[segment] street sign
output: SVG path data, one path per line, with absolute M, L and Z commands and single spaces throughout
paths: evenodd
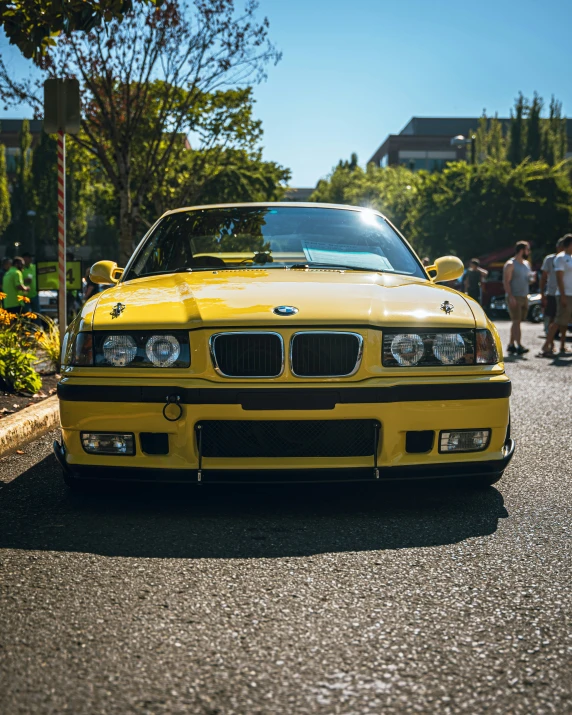
M 37 290 L 58 290 L 59 286 L 58 273 L 58 261 L 45 261 L 36 263 L 37 281 Z M 68 291 L 82 289 L 81 261 L 66 261 L 66 286 Z
M 44 115 L 43 128 L 46 133 L 53 134 L 61 131 L 65 133 L 76 134 L 80 131 L 80 100 L 79 81 L 75 79 L 47 79 L 44 83 Z

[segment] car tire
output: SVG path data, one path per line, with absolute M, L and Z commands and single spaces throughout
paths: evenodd
M 543 318 L 543 313 L 542 306 L 539 304 L 531 306 L 528 312 L 528 320 L 534 323 L 538 323 L 542 322 Z

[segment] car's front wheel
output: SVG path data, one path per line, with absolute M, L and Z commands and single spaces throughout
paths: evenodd
M 536 304 L 531 306 L 528 313 L 528 320 L 534 323 L 540 323 L 543 319 L 543 312 L 541 304 Z

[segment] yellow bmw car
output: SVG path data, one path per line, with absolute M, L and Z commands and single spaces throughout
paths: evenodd
M 448 478 L 471 484 L 492 484 L 501 477 L 514 452 L 509 415 L 510 380 L 505 375 L 499 335 L 478 303 L 439 283 L 457 278 L 464 268 L 457 257 L 443 257 L 425 269 L 407 242 L 382 214 L 364 208 L 319 204 L 270 203 L 202 206 L 167 212 L 147 233 L 124 269 L 109 261 L 97 262 L 90 271 L 93 282 L 112 286 L 90 299 L 67 332 L 62 350 L 62 378 L 58 387 L 63 441 L 53 446 L 69 486 L 108 480 L 204 483 L 339 481 L 369 481 Z

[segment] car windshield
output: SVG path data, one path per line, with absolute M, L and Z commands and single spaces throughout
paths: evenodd
M 384 219 L 371 211 L 289 206 L 240 206 L 197 209 L 170 214 L 161 220 L 143 244 L 126 274 L 125 279 L 180 271 L 240 269 L 256 266 L 271 269 L 292 269 L 316 266 L 403 274 L 424 277 L 421 265 L 401 238 Z

